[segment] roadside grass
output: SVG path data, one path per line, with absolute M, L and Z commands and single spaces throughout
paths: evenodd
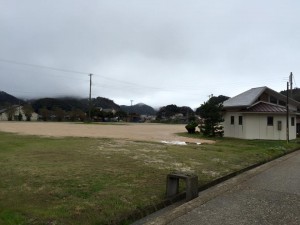
M 141 210 L 146 206 L 159 204 L 164 198 L 167 174 L 172 171 L 179 171 L 198 174 L 199 184 L 203 185 L 213 180 L 256 163 L 266 161 L 300 147 L 295 140 L 288 144 L 284 141 L 269 141 L 229 139 L 217 139 L 215 144 L 191 145 L 184 146 L 168 145 L 150 142 L 108 139 L 82 138 L 53 138 L 33 136 L 24 136 L 0 132 L 0 224 L 17 224 L 21 225 L 36 224 L 47 224 L 51 225 L 68 224 L 118 224 L 123 219 L 134 211 Z

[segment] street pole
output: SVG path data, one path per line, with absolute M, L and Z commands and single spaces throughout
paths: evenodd
M 90 76 L 90 82 L 89 97 L 89 122 L 91 122 L 91 93 L 92 79 L 92 75 L 94 74 L 90 74 L 87 76 Z
M 134 118 L 133 111 L 132 107 L 133 105 L 133 101 L 135 100 L 130 100 L 131 104 L 131 106 L 129 112 L 129 122 L 133 122 L 133 116 Z
M 289 80 L 290 88 L 290 98 L 293 98 L 292 92 L 293 90 L 293 74 L 294 73 L 290 72 Z
M 287 82 L 287 96 L 286 111 L 286 138 L 288 144 L 289 142 L 289 82 Z

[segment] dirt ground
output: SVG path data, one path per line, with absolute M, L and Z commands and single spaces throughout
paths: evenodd
M 210 143 L 213 141 L 181 137 L 175 133 L 186 132 L 185 125 L 150 124 L 145 123 L 139 124 L 128 123 L 122 124 L 115 123 L 115 125 L 102 123 L 96 124 L 65 123 L 61 122 L 16 122 L 0 121 L 0 131 L 9 132 L 27 135 L 52 136 L 53 137 L 65 137 L 69 136 L 78 137 L 92 137 L 97 138 L 97 137 L 121 139 L 136 140 L 160 142 L 164 141 L 171 142 L 175 141 L 197 143 Z

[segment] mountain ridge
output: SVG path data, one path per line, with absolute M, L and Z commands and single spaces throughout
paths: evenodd
M 48 110 L 54 110 L 59 108 L 65 111 L 70 111 L 75 109 L 79 109 L 85 112 L 87 112 L 89 108 L 89 99 L 69 96 L 61 97 L 47 97 L 32 99 L 25 101 L 18 98 L 3 91 L 0 91 L 0 107 L 5 109 L 6 105 L 24 104 L 25 102 L 31 104 L 35 112 L 39 112 L 40 109 L 45 108 Z M 98 96 L 100 97 L 92 98 L 92 108 L 113 109 L 117 111 L 124 111 L 128 113 L 136 113 L 142 115 L 155 115 L 156 111 L 150 106 L 144 103 L 139 103 L 135 105 L 131 106 L 121 105 L 116 104 L 114 101 L 108 98 Z
M 139 103 L 131 106 L 121 105 L 120 106 L 122 111 L 125 111 L 127 113 L 136 113 L 140 115 L 156 115 L 156 110 L 152 107 L 143 103 Z
M 0 90 L 0 107 L 5 107 L 7 105 L 13 105 L 21 103 L 25 102 L 24 101 L 16 97 L 5 92 Z

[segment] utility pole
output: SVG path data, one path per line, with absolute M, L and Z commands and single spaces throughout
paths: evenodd
M 20 104 L 20 99 L 19 102 L 19 108 L 18 106 L 19 116 L 20 114 L 20 109 L 21 105 Z
M 287 82 L 287 96 L 286 111 L 286 138 L 288 144 L 289 142 L 289 82 Z
M 89 122 L 91 122 L 91 94 L 92 80 L 92 75 L 94 74 L 89 74 L 88 76 L 90 77 L 90 81 L 89 96 Z
M 289 77 L 290 89 L 290 98 L 294 98 L 292 97 L 293 85 L 293 73 L 291 72 Z
M 129 122 L 133 122 L 133 116 L 134 118 L 132 106 L 134 100 L 130 100 L 131 104 L 131 106 L 129 112 Z

